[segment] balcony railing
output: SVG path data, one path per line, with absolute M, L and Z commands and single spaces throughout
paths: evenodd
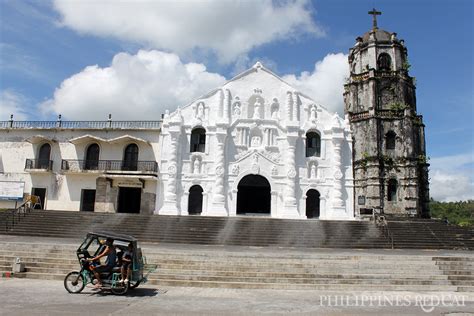
M 159 129 L 161 126 L 161 121 L 111 121 L 113 120 L 105 121 L 30 121 L 15 121 L 11 120 L 9 121 L 0 121 L 0 128 L 32 129 L 52 129 L 56 128 L 67 129 Z
M 89 171 L 128 171 L 151 172 L 157 172 L 158 168 L 158 165 L 156 161 L 135 161 L 113 160 L 62 160 L 61 166 L 61 170 L 68 171 L 78 172 Z
M 48 170 L 48 171 L 52 170 L 53 162 L 52 160 L 36 159 L 26 159 L 25 166 L 25 170 Z

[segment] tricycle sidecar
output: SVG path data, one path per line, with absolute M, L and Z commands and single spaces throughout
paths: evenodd
M 110 290 L 112 293 L 120 295 L 125 294 L 129 288 L 135 288 L 141 283 L 147 282 L 143 272 L 145 264 L 145 259 L 142 255 L 141 249 L 136 238 L 128 235 L 109 232 L 89 232 L 76 252 L 81 267 L 80 271 L 72 271 L 64 278 L 64 286 L 69 293 L 79 293 L 89 284 L 93 285 L 97 281 L 91 269 L 92 264 L 88 259 L 96 256 L 102 252 L 105 248 L 105 240 L 109 239 L 113 239 L 113 246 L 118 254 L 125 252 L 131 243 L 133 251 L 132 250 L 131 274 L 128 282 L 120 282 L 121 276 L 120 265 L 120 255 L 117 256 L 118 259 L 113 268 L 109 271 L 100 274 L 102 281 L 102 290 Z

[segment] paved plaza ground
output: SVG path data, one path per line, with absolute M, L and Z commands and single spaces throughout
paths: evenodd
M 250 315 L 265 314 L 270 315 L 283 314 L 328 315 L 474 315 L 474 294 L 438 293 L 391 292 L 379 293 L 328 292 L 316 291 L 259 290 L 193 288 L 142 286 L 132 291 L 126 296 L 117 296 L 87 288 L 80 294 L 68 294 L 60 281 L 0 278 L 0 315 L 167 315 Z M 345 306 L 327 306 L 331 304 Z

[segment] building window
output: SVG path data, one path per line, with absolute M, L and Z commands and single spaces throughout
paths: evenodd
M 306 157 L 311 157 L 315 156 L 316 157 L 320 157 L 321 151 L 321 139 L 319 134 L 315 132 L 308 132 L 306 135 Z
M 41 169 L 49 169 L 50 163 L 50 158 L 51 148 L 50 144 L 46 143 L 40 147 L 38 155 L 38 168 Z
M 398 185 L 397 180 L 393 179 L 390 179 L 388 183 L 387 194 L 388 192 L 387 199 L 389 201 L 396 201 L 397 199 L 397 187 Z
M 129 144 L 125 149 L 124 154 L 122 170 L 136 171 L 137 170 L 138 162 L 138 158 L 139 150 L 137 145 L 135 144 Z
M 378 66 L 378 70 L 385 71 L 390 71 L 391 69 L 391 57 L 386 53 L 381 53 L 378 58 L 378 63 L 377 61 Z
M 392 131 L 388 131 L 386 135 L 386 149 L 389 150 L 393 150 L 395 149 L 396 141 L 396 133 Z
M 191 134 L 191 137 L 190 152 L 205 152 L 206 135 L 206 131 L 202 128 L 194 128 Z
M 94 144 L 89 145 L 86 151 L 86 153 L 84 169 L 89 170 L 97 170 L 99 165 L 99 161 L 100 149 L 98 144 L 94 143 Z

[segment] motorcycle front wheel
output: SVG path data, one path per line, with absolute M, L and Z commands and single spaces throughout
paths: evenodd
M 66 275 L 66 276 L 64 280 L 64 286 L 66 290 L 70 293 L 74 294 L 79 293 L 83 290 L 86 284 L 83 275 L 79 273 L 81 272 L 75 271 L 73 271 Z

